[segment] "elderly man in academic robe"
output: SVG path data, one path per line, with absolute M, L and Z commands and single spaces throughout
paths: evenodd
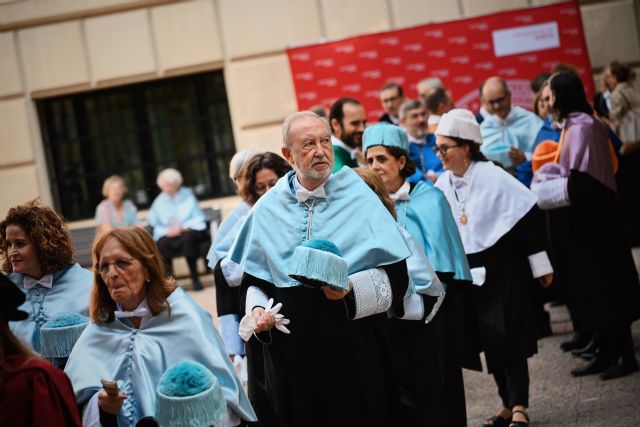
M 382 426 L 397 425 L 398 396 L 392 370 L 387 314 L 390 308 L 396 316 L 403 316 L 403 299 L 409 282 L 405 260 L 411 253 L 393 218 L 370 188 L 348 167 L 332 175 L 333 161 L 330 126 L 313 112 L 292 113 L 284 122 L 282 153 L 294 168 L 257 202 L 251 211 L 229 253 L 232 260 L 242 265 L 245 272 L 242 287 L 247 315 L 256 320 L 257 328 L 253 338 L 264 342 L 266 386 L 279 419 L 284 426 Z M 311 239 L 324 239 L 332 242 L 339 248 L 348 267 L 348 283 L 344 292 L 324 285 L 322 289 L 305 287 L 287 274 L 295 248 Z M 268 311 L 270 297 L 283 304 L 280 313 L 290 319 L 290 335 L 273 328 L 277 320 Z

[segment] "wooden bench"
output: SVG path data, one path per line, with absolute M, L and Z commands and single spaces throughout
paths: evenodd
M 96 227 L 92 224 L 91 226 L 79 227 L 70 229 L 70 234 L 74 249 L 74 259 L 83 267 L 89 269 L 93 269 L 92 248 L 95 236 Z M 202 241 L 199 246 L 199 251 L 203 258 L 205 258 L 211 245 L 215 238 L 216 233 L 222 217 L 221 208 L 218 206 L 210 206 L 203 209 L 208 230 L 207 239 Z M 151 232 L 151 228 L 147 226 L 147 230 Z

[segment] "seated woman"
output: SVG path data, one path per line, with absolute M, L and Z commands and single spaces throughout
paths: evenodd
M 74 387 L 77 403 L 85 406 L 82 423 L 92 425 L 99 419 L 102 425 L 113 424 L 116 417 L 119 425 L 133 425 L 144 416 L 153 416 L 156 412 L 155 390 L 163 372 L 174 363 L 189 360 L 200 363 L 212 371 L 221 384 L 227 405 L 224 425 L 238 425 L 242 420 L 255 421 L 256 417 L 231 363 L 224 350 L 224 346 L 212 322 L 211 316 L 192 300 L 181 288 L 177 288 L 174 279 L 166 276 L 162 258 L 151 236 L 142 228 L 113 229 L 94 243 L 93 256 L 96 261 L 94 269 L 94 286 L 90 310 L 91 322 L 76 344 L 65 369 Z M 108 394 L 101 386 L 101 379 L 119 381 L 121 391 L 119 395 Z
M 40 352 L 40 336 L 39 331 L 42 325 L 52 318 L 62 313 L 86 313 L 88 309 L 92 278 L 89 272 L 73 261 L 73 249 L 68 229 L 62 217 L 48 207 L 41 206 L 37 200 L 33 200 L 10 209 L 5 219 L 0 222 L 0 258 L 2 271 L 10 274 L 10 279 L 19 286 L 26 295 L 26 301 L 20 308 L 30 314 L 27 321 L 10 323 L 11 330 L 36 351 Z
M 23 321 L 29 317 L 28 313 L 17 308 L 25 302 L 25 294 L 4 275 L 0 274 L 0 425 L 18 427 L 40 427 L 49 426 L 56 427 L 81 426 L 80 419 L 75 402 L 70 382 L 63 372 L 31 352 L 10 330 L 9 321 Z
M 183 179 L 179 171 L 170 168 L 164 170 L 158 175 L 157 184 L 162 191 L 153 202 L 149 211 L 148 223 L 153 229 L 153 237 L 159 248 L 170 274 L 172 274 L 172 259 L 176 257 L 185 256 L 187 261 L 194 290 L 203 290 L 197 270 L 197 260 L 200 256 L 199 245 L 203 237 L 202 233 L 206 228 L 205 218 L 196 198 L 190 189 L 182 187 Z
M 123 178 L 117 175 L 112 175 L 105 180 L 102 189 L 102 193 L 105 198 L 96 208 L 95 219 L 97 223 L 96 236 L 99 237 L 113 228 L 130 226 L 136 224 L 138 220 L 137 215 L 137 207 L 129 200 L 124 199 L 127 189 Z

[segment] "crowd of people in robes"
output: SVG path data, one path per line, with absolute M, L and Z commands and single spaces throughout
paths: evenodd
M 377 124 L 367 126 L 364 105 L 353 97 L 340 98 L 332 105 L 291 113 L 282 125 L 281 154 L 255 150 L 240 151 L 231 159 L 229 175 L 241 200 L 220 226 L 206 258 L 215 280 L 219 332 L 210 315 L 176 284 L 171 265 L 173 257 L 186 256 L 195 291 L 203 288 L 196 266 L 206 224 L 197 199 L 176 169 L 161 170 L 157 182 L 160 191 L 144 223 L 126 194 L 126 180 L 114 174 L 103 183 L 104 200 L 96 209 L 97 229 L 91 273 L 74 262 L 72 242 L 64 218 L 35 199 L 11 208 L 0 224 L 0 370 L 0 424 L 10 426 L 391 426 L 467 426 L 463 369 L 483 370 L 482 353 L 502 406 L 488 409 L 484 426 L 519 427 L 529 425 L 529 359 L 538 352 L 537 340 L 552 333 L 543 304 L 552 299 L 567 304 L 575 334 L 561 347 L 588 361 L 570 372 L 574 376 L 597 374 L 605 381 L 638 372 L 630 325 L 640 317 L 640 285 L 629 247 L 637 244 L 638 159 L 640 143 L 640 95 L 632 88 L 633 71 L 615 60 L 605 69 L 604 91 L 590 104 L 579 76 L 570 66 L 560 66 L 533 79 L 534 112 L 512 105 L 508 81 L 495 75 L 480 85 L 481 111 L 456 108 L 452 93 L 435 77 L 419 82 L 419 99 L 407 99 L 402 87 L 393 82 L 380 89 L 380 100 L 384 113 Z M 246 358 L 249 375 L 246 391 L 233 365 L 237 358 Z

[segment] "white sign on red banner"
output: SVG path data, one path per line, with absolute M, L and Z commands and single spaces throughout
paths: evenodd
M 320 104 L 330 107 L 338 98 L 346 96 L 358 99 L 365 105 L 368 120 L 374 123 L 382 114 L 378 94 L 381 87 L 388 82 L 395 82 L 403 86 L 408 97 L 417 98 L 416 84 L 426 77 L 439 77 L 454 96 L 457 106 L 476 111 L 479 107 L 478 86 L 488 77 L 497 75 L 506 79 L 511 89 L 514 104 L 531 109 L 533 98 L 528 82 L 541 71 L 548 71 L 560 62 L 572 64 L 581 76 L 590 99 L 594 93 L 592 73 L 585 41 L 578 1 L 571 1 L 548 6 L 515 10 L 472 18 L 425 25 L 399 30 L 354 37 L 337 41 L 288 49 L 289 58 L 299 110 Z

